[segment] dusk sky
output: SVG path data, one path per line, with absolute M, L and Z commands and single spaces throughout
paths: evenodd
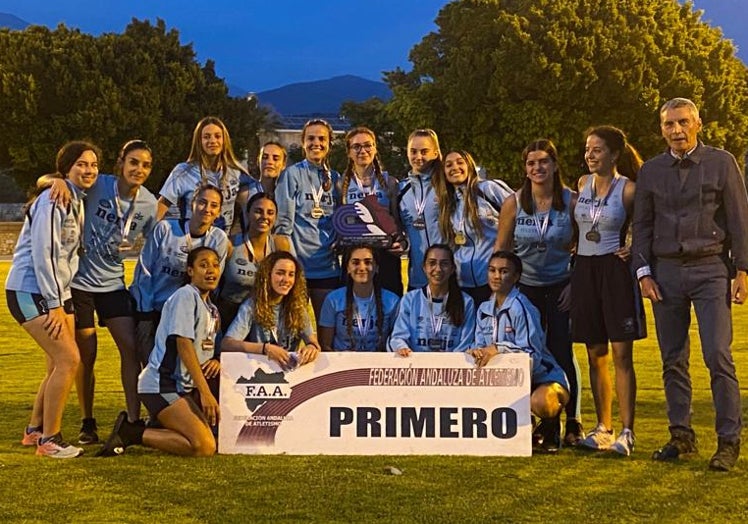
M 122 32 L 132 18 L 155 20 L 162 17 L 168 28 L 178 29 L 183 44 L 192 43 L 199 60 L 214 59 L 217 72 L 228 84 L 257 92 L 296 82 L 318 80 L 344 74 L 351 74 L 374 80 L 381 80 L 381 73 L 399 67 L 409 70 L 408 53 L 426 34 L 436 29 L 434 19 L 446 0 L 370 0 L 366 2 L 352 2 L 347 0 L 213 0 L 209 2 L 190 0 L 138 0 L 109 2 L 97 0 L 0 0 L 0 12 L 10 13 L 30 23 L 54 27 L 60 22 L 88 33 Z M 696 7 L 705 11 L 703 18 L 722 28 L 725 35 L 736 43 L 740 49 L 738 56 L 748 63 L 748 0 L 695 0 Z

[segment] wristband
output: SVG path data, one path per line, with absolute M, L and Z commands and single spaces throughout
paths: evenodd
M 261 353 L 264 355 L 267 355 L 267 350 L 266 348 L 267 342 L 263 342 L 262 347 Z

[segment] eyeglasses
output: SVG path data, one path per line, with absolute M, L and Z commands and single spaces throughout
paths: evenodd
M 368 152 L 373 151 L 371 150 L 375 147 L 373 143 L 367 142 L 368 143 L 359 144 L 359 143 L 350 145 L 350 149 L 351 149 L 357 153 L 361 152 L 362 150 Z

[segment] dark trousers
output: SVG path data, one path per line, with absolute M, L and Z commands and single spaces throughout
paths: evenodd
M 718 436 L 731 440 L 739 438 L 742 425 L 740 391 L 730 347 L 732 340 L 731 302 L 730 283 L 727 267 L 721 262 L 697 265 L 686 265 L 676 260 L 658 259 L 653 268 L 654 277 L 660 288 L 664 300 L 653 305 L 658 341 L 662 357 L 664 386 L 670 426 L 690 428 L 691 418 L 692 385 L 689 370 L 690 347 L 688 332 L 691 320 L 691 305 L 693 305 L 699 329 L 703 357 L 710 374 L 711 387 L 716 416 L 715 428 Z
M 560 311 L 558 307 L 558 299 L 569 280 L 560 283 L 548 286 L 530 286 L 519 284 L 520 289 L 540 312 L 542 326 L 546 334 L 546 344 L 549 351 L 553 356 L 566 375 L 570 386 L 570 398 L 565 408 L 566 417 L 579 419 L 581 415 L 580 396 L 580 380 L 578 364 L 574 355 L 570 329 L 569 311 Z

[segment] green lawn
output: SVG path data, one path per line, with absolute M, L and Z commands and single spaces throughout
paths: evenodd
M 147 520 L 180 522 L 297 521 L 341 522 L 382 520 L 401 522 L 512 522 L 577 521 L 736 522 L 748 520 L 748 459 L 742 460 L 730 474 L 707 472 L 707 460 L 716 447 L 711 399 L 695 328 L 693 334 L 694 426 L 700 439 L 701 458 L 679 464 L 662 464 L 651 461 L 651 452 L 668 438 L 658 350 L 652 337 L 634 346 L 639 387 L 636 431 L 637 451 L 629 459 L 618 459 L 564 449 L 558 456 L 537 456 L 530 458 L 413 457 L 364 457 L 220 456 L 210 459 L 184 459 L 133 447 L 125 456 L 109 459 L 94 459 L 92 448 L 80 459 L 65 461 L 39 459 L 19 442 L 43 368 L 42 352 L 8 314 L 3 293 L 0 328 L 0 516 L 6 521 L 142 522 Z M 118 376 L 118 356 L 109 336 L 102 331 L 98 364 L 96 414 L 104 437 L 123 403 Z M 735 309 L 736 332 L 734 352 L 744 393 L 748 385 L 748 305 Z M 583 347 L 576 348 L 583 372 L 583 414 L 586 429 L 595 425 Z M 77 434 L 79 418 L 74 391 L 65 416 L 64 433 L 72 440 Z M 383 468 L 392 465 L 404 471 L 402 476 L 386 475 Z M 10 263 L 1 262 L 0 277 L 4 281 Z

